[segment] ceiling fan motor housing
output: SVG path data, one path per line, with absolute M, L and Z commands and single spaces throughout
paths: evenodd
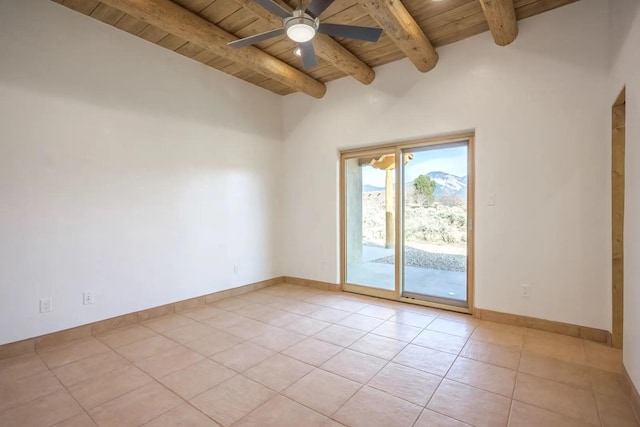
M 285 18 L 283 20 L 283 25 L 286 31 L 287 36 L 292 40 L 299 43 L 307 42 L 313 39 L 319 27 L 319 18 L 314 18 L 301 10 L 294 10 L 291 17 Z

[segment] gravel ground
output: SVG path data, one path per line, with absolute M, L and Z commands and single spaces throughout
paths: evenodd
M 460 255 L 429 252 L 424 250 L 407 247 L 404 254 L 404 259 L 405 265 L 414 267 L 435 269 L 449 271 L 466 272 L 466 255 Z M 393 264 L 395 256 L 388 256 L 371 261 L 378 263 Z

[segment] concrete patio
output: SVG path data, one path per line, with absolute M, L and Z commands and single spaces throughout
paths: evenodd
M 404 271 L 404 291 L 429 296 L 463 301 L 467 300 L 466 289 L 466 272 L 440 270 L 436 269 L 405 266 Z M 395 268 L 393 264 L 381 263 L 374 261 L 394 254 L 394 249 L 363 245 L 363 262 L 347 266 L 347 283 L 391 290 L 395 289 L 394 278 Z

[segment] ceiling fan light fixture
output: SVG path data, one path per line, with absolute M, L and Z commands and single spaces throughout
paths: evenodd
M 319 24 L 319 22 L 303 12 L 299 10 L 295 10 L 292 17 L 284 19 L 284 25 L 288 38 L 295 42 L 300 43 L 308 42 L 315 37 Z
M 307 42 L 313 39 L 316 33 L 314 28 L 305 23 L 297 23 L 289 26 L 286 31 L 288 37 L 295 42 L 302 43 Z
M 297 47 L 293 50 L 293 54 L 296 56 L 301 57 L 302 55 L 300 47 Z

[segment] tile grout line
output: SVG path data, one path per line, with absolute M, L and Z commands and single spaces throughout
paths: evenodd
M 461 357 L 460 354 L 466 345 L 471 339 L 472 332 L 467 338 L 462 348 L 456 355 L 456 357 L 447 371 L 441 378 L 441 380 L 426 404 L 425 405 L 423 410 L 432 410 L 427 407 L 440 388 L 445 379 L 469 386 L 477 389 L 482 390 L 476 387 L 453 380 L 447 377 L 447 376 L 457 360 Z M 450 415 L 444 414 L 437 411 L 432 411 L 439 414 L 458 421 L 465 424 L 465 422 L 454 417 Z M 473 331 L 478 327 L 474 326 Z M 428 325 L 427 325 L 423 331 L 427 329 Z
M 584 420 L 573 417 L 574 416 L 564 414 L 551 409 L 540 406 L 534 403 L 516 399 L 514 397 L 513 401 L 534 407 L 542 410 L 548 412 L 570 419 L 574 421 L 579 421 L 584 422 Z M 576 387 L 569 384 L 564 383 L 552 380 L 548 378 L 543 377 L 536 375 L 518 371 L 518 376 L 521 374 L 533 376 L 540 379 L 553 382 L 560 385 L 567 386 Z
M 34 398 L 26 402 L 16 404 L 8 407 L 0 411 L 0 415 L 11 410 L 30 404 L 35 401 L 59 392 L 63 390 L 66 391 L 64 386 L 46 364 L 47 371 L 25 376 L 16 381 L 19 381 L 37 376 L 47 372 L 51 374 L 62 388 L 62 390 L 58 389 Z
M 588 367 L 587 369 L 589 381 L 589 388 L 591 392 L 595 406 L 596 411 L 600 425 L 600 426 L 604 426 L 604 422 L 598 403 L 592 379 L 592 374 L 591 367 Z M 585 363 L 586 361 L 586 350 L 584 346 L 584 342 L 581 340 L 581 347 L 585 356 Z
M 523 337 L 523 341 L 518 360 L 518 363 L 516 369 L 516 375 L 513 389 L 511 397 L 510 402 L 507 420 L 507 427 L 510 424 L 513 411 L 513 404 L 515 399 L 515 395 L 518 383 L 518 379 L 520 374 L 520 366 L 522 361 L 522 357 L 524 350 L 525 341 L 525 337 Z
M 300 404 L 299 402 L 296 402 L 276 392 L 275 395 L 270 398 L 266 401 L 255 408 L 251 410 L 245 414 L 240 418 L 229 425 L 229 427 L 233 427 L 239 425 L 240 422 L 244 419 L 248 417 L 253 413 L 257 411 L 261 408 L 266 405 L 270 402 L 278 397 L 282 396 L 286 399 L 291 400 L 292 402 Z M 324 416 L 324 415 L 319 413 L 318 411 L 313 411 L 319 414 Z M 213 422 L 217 422 L 217 421 L 212 418 Z M 328 417 L 325 416 L 327 419 Z M 310 409 L 312 408 L 307 408 Z
M 185 399 L 177 393 L 172 390 L 165 385 L 157 379 L 154 378 L 155 383 L 156 382 L 166 390 L 177 397 L 185 403 L 190 406 L 195 410 L 202 414 L 213 421 L 217 423 L 218 422 L 207 414 L 201 411 L 190 402 L 189 400 Z M 172 411 L 183 403 L 180 403 L 155 417 L 145 422 L 142 426 L 143 426 L 168 413 Z M 230 379 L 234 377 L 228 378 Z M 188 365 L 191 366 L 193 365 Z M 180 371 L 175 371 L 178 372 Z M 167 374 L 170 375 L 172 374 Z
M 83 407 L 77 399 L 71 392 L 63 383 L 62 385 L 62 381 L 56 376 L 56 377 L 66 392 L 76 403 L 80 408 L 84 414 L 86 414 L 89 419 L 95 424 L 98 425 L 98 424 L 94 418 L 88 413 L 90 412 Z M 75 416 L 69 417 L 69 419 L 74 417 L 78 415 L 73 415 Z M 55 373 L 52 372 L 52 373 L 55 377 Z M 60 422 L 65 421 L 64 419 Z

